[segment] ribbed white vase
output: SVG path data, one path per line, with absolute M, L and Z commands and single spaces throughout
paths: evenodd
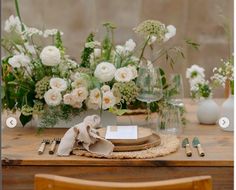
M 210 98 L 199 101 L 199 104 L 197 112 L 197 117 L 200 124 L 216 124 L 217 121 L 219 117 L 220 113 L 220 109 L 216 102 L 212 99 Z
M 222 130 L 229 131 L 234 131 L 234 95 L 230 95 L 228 99 L 225 100 L 223 104 L 222 104 L 220 117 L 225 117 L 229 119 L 229 126 L 224 128 L 222 127 L 221 126 Z

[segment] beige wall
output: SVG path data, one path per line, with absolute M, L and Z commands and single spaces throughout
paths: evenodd
M 233 19 L 233 0 L 19 0 L 23 20 L 27 25 L 42 28 L 58 28 L 64 32 L 63 38 L 69 54 L 79 59 L 80 54 L 85 38 L 90 31 L 98 31 L 98 39 L 101 39 L 101 24 L 105 21 L 112 21 L 119 27 L 116 31 L 116 43 L 122 43 L 130 37 L 135 38 L 135 34 L 131 31 L 138 23 L 146 19 L 157 19 L 168 25 L 169 24 L 175 25 L 177 29 L 177 34 L 175 39 L 170 43 L 181 44 L 183 38 L 187 37 L 191 38 L 201 44 L 200 50 L 197 52 L 189 48 L 185 47 L 186 59 L 176 64 L 175 71 L 181 72 L 185 78 L 185 71 L 187 67 L 193 64 L 198 64 L 205 67 L 208 79 L 212 73 L 212 69 L 219 64 L 221 58 L 226 58 L 232 51 L 232 46 L 228 42 L 222 26 L 223 22 L 222 15 L 228 19 L 227 21 L 232 27 Z M 15 12 L 13 0 L 2 0 L 2 21 Z M 215 92 L 215 97 L 223 97 L 223 90 L 220 89 Z M 188 92 L 189 88 L 186 80 L 184 80 L 185 95 L 188 96 Z M 161 64 L 169 74 L 172 72 L 169 66 Z

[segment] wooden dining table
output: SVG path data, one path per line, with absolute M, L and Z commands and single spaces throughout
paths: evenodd
M 48 148 L 42 155 L 38 155 L 37 151 L 42 139 L 52 139 L 56 137 L 62 137 L 67 129 L 58 129 L 54 128 L 46 129 L 40 134 L 36 134 L 36 128 L 32 127 L 22 128 L 4 128 L 2 132 L 2 149 L 3 187 L 4 190 L 33 190 L 34 184 L 34 175 L 40 173 L 53 174 L 84 179 L 107 181 L 132 182 L 151 181 L 171 179 L 194 176 L 207 175 L 212 176 L 214 190 L 233 190 L 234 158 L 234 152 L 233 145 L 234 143 L 233 132 L 222 131 L 218 125 L 202 125 L 198 123 L 196 115 L 197 104 L 188 99 L 185 99 L 187 124 L 183 128 L 183 133 L 180 137 L 180 142 L 187 136 L 191 142 L 194 136 L 198 137 L 206 153 L 204 157 L 200 157 L 196 149 L 192 147 L 193 154 L 192 157 L 186 157 L 185 150 L 180 144 L 179 149 L 175 152 L 166 156 L 149 159 L 116 159 L 92 158 L 73 155 L 66 157 L 60 157 L 48 154 Z M 134 116 L 120 116 L 118 120 L 132 119 L 136 121 L 143 117 L 139 115 Z M 220 105 L 223 100 L 217 100 Z

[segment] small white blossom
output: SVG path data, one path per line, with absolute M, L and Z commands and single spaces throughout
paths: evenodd
M 125 47 L 124 49 L 126 50 L 124 51 L 131 52 L 135 49 L 136 45 L 136 44 L 132 39 L 128 39 L 130 40 L 126 41 L 124 48 Z
M 168 41 L 168 40 L 176 35 L 176 28 L 172 25 L 170 25 L 166 27 L 167 31 L 167 33 L 166 33 L 164 38 L 164 42 Z
M 56 35 L 58 31 L 60 32 L 60 35 L 63 35 L 63 32 L 59 31 L 58 29 L 48 29 L 44 31 L 43 36 L 46 38 L 50 36 L 52 36 Z
M 29 37 L 34 36 L 32 35 L 37 35 L 42 36 L 43 34 L 44 33 L 40 30 L 36 28 L 32 27 L 25 27 L 25 30 L 23 34 Z
M 14 68 L 26 67 L 29 66 L 30 60 L 31 59 L 27 56 L 23 54 L 17 54 L 19 55 L 15 55 L 8 60 L 8 63 Z
M 55 66 L 59 64 L 61 60 L 61 57 L 59 49 L 54 46 L 48 46 L 44 48 L 41 53 L 40 56 L 41 59 L 43 64 L 47 66 Z
M 205 69 L 201 67 L 200 67 L 197 65 L 192 65 L 191 67 L 187 69 L 186 74 L 186 78 L 191 79 L 195 78 L 199 78 L 199 81 L 200 79 L 205 77 L 205 73 L 204 75 Z
M 16 16 L 11 15 L 8 20 L 5 21 L 5 23 L 4 30 L 9 33 L 13 31 L 18 32 L 16 33 L 21 33 L 21 23 L 19 17 L 14 17 Z
M 44 95 L 45 102 L 50 106 L 56 106 L 60 104 L 62 100 L 62 96 L 60 92 L 60 91 L 53 89 L 51 89 L 47 91 Z
M 85 47 L 88 48 L 95 48 L 97 46 L 101 46 L 101 43 L 97 41 L 91 41 L 93 42 L 89 42 L 85 43 Z

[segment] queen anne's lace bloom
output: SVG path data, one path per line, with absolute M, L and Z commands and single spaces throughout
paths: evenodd
M 136 33 L 137 33 L 144 36 L 145 38 L 149 37 L 154 36 L 156 37 L 158 42 L 160 42 L 164 40 L 167 29 L 166 29 L 164 24 L 158 21 L 154 20 L 147 20 L 141 23 L 134 29 Z
M 60 35 L 63 35 L 63 32 L 59 31 L 58 29 L 48 29 L 44 31 L 43 34 L 43 35 L 46 39 L 47 37 L 56 35 L 58 31 L 60 32 Z

